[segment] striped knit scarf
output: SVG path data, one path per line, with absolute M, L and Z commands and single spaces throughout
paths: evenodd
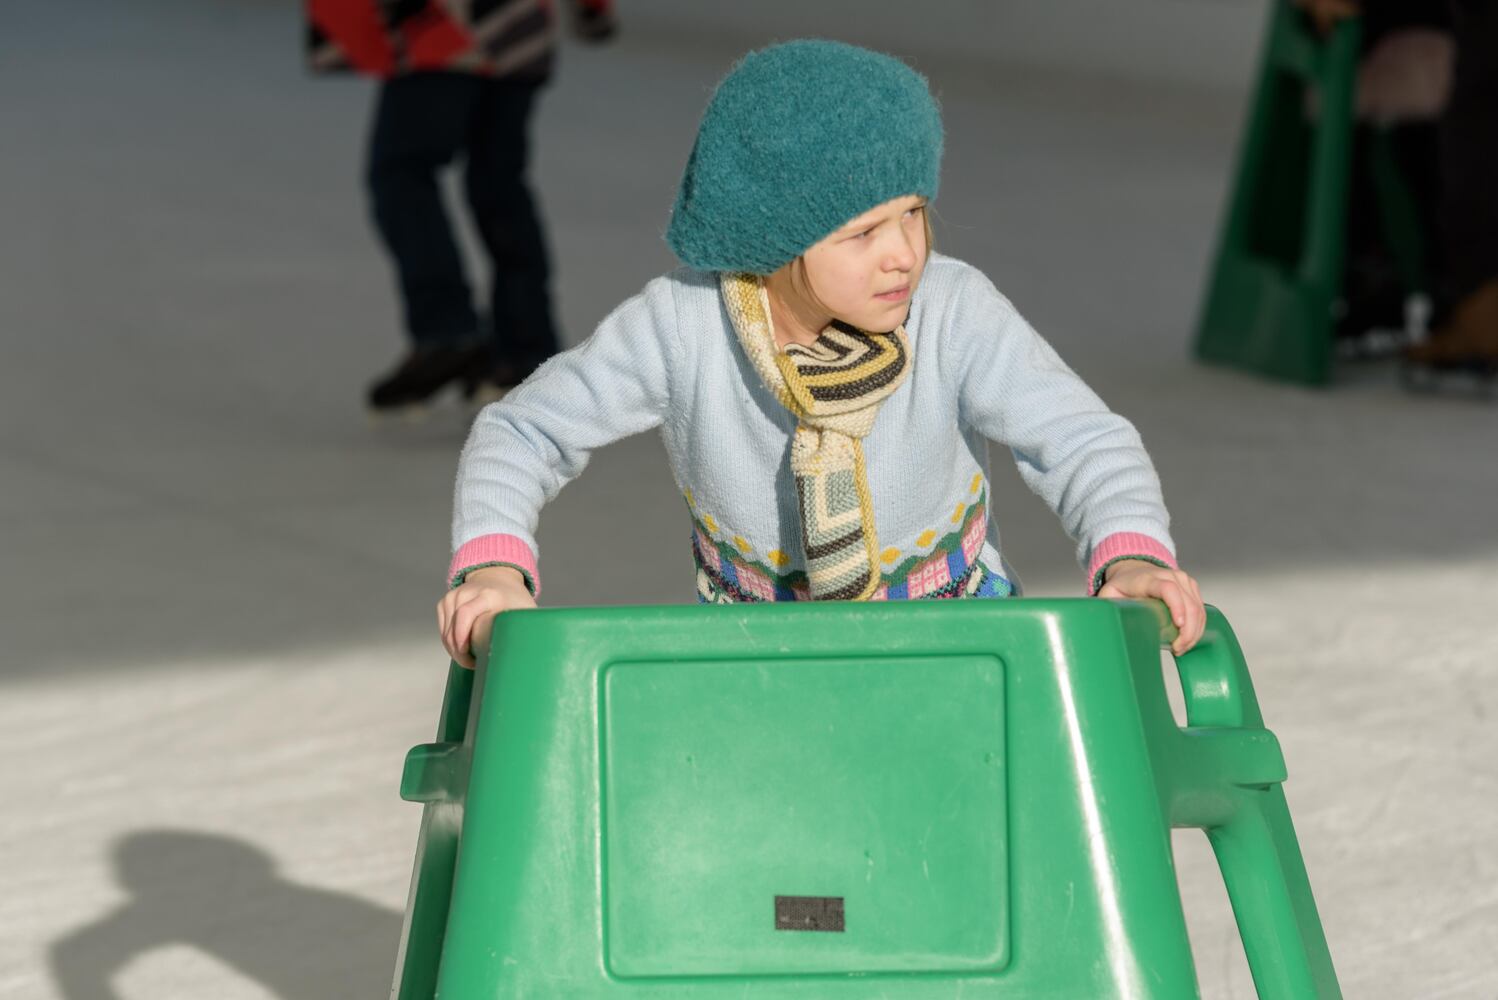
M 797 419 L 791 450 L 791 467 L 797 487 L 810 593 L 816 600 L 867 600 L 879 586 L 879 548 L 861 441 L 871 429 L 881 402 L 898 388 L 909 372 L 910 356 L 903 326 L 889 333 L 864 333 L 835 320 L 811 346 L 792 344 L 782 353 L 775 345 L 766 290 L 760 277 L 722 272 L 719 285 L 735 333 L 765 385 Z

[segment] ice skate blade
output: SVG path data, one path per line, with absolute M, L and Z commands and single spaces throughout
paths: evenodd
M 1335 356 L 1339 361 L 1350 362 L 1381 361 L 1398 356 L 1414 342 L 1407 331 L 1375 327 L 1361 334 L 1339 338 L 1334 346 Z
M 1404 362 L 1400 369 L 1401 382 L 1409 390 L 1419 394 L 1468 397 L 1489 402 L 1498 402 L 1498 362 L 1486 358 L 1437 364 Z

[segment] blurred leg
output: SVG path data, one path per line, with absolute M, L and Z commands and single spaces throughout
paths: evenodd
M 448 344 L 472 339 L 479 329 L 459 250 L 440 194 L 439 175 L 465 144 L 480 82 L 470 75 L 453 73 L 421 73 L 398 77 L 384 83 L 379 95 L 369 147 L 367 179 L 373 217 L 378 231 L 394 262 L 404 307 L 406 332 L 416 346 Z
M 497 367 L 513 366 L 521 376 L 558 350 L 550 297 L 550 269 L 546 242 L 526 174 L 529 149 L 528 123 L 540 87 L 536 83 L 523 81 L 485 80 L 473 126 L 465 178 L 467 197 L 493 269 L 491 318 Z

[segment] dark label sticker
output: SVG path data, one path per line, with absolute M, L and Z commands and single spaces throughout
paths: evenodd
M 775 926 L 777 930 L 790 931 L 825 931 L 844 932 L 844 897 L 775 896 Z

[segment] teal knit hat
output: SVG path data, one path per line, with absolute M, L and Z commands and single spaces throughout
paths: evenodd
M 665 239 L 681 260 L 698 269 L 770 274 L 855 217 L 891 199 L 913 194 L 936 197 L 943 140 L 940 116 L 924 77 L 894 57 L 830 40 L 797 40 L 750 53 L 720 83 L 704 115 L 674 205 Z

